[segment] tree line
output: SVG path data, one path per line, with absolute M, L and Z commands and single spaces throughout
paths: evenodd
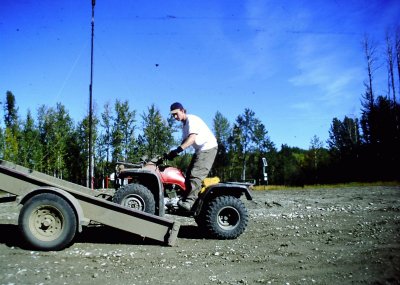
M 373 181 L 399 180 L 400 174 L 398 167 L 400 160 L 399 142 L 400 138 L 400 109 L 396 95 L 400 90 L 400 38 L 398 30 L 394 37 L 388 34 L 385 41 L 386 51 L 383 55 L 385 64 L 383 65 L 376 44 L 366 36 L 363 42 L 363 51 L 365 58 L 367 75 L 364 84 L 365 90 L 361 97 L 361 118 L 345 116 L 342 120 L 333 118 L 326 144 L 316 136 L 311 139 L 309 149 L 302 149 L 284 144 L 278 150 L 270 138 L 266 127 L 251 109 L 246 108 L 232 123 L 218 110 L 214 116 L 212 128 L 217 138 L 219 146 L 218 153 L 211 174 L 218 176 L 225 181 L 251 181 L 257 184 L 294 185 Z M 43 105 L 38 108 L 35 119 L 29 109 L 24 118 L 20 116 L 15 96 L 11 91 L 7 91 L 3 102 L 4 122 L 0 127 L 0 158 L 7 160 L 50 175 L 83 185 L 89 185 L 88 177 L 89 153 L 89 116 L 75 123 L 64 106 L 60 102 L 53 107 Z M 179 125 L 170 117 L 165 119 L 154 104 L 141 114 L 131 109 L 127 101 L 117 100 L 112 104 L 108 103 L 104 105 L 101 113 L 93 115 L 92 128 L 95 188 L 105 187 L 106 179 L 113 172 L 116 161 L 138 162 L 142 156 L 153 157 L 167 152 L 179 143 L 173 134 L 179 133 Z M 374 87 L 374 76 L 383 70 L 382 65 L 387 67 L 388 85 L 386 94 L 377 94 Z M 187 152 L 170 163 L 184 170 L 189 162 L 190 156 Z

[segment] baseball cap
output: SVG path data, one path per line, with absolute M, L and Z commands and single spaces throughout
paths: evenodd
M 176 103 L 171 104 L 170 109 L 170 113 L 172 114 L 177 113 L 178 110 L 182 110 L 184 109 L 182 104 L 178 102 L 174 102 Z

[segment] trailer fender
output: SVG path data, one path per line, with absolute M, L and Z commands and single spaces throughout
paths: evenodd
M 73 208 L 75 212 L 77 218 L 78 224 L 78 231 L 82 233 L 82 226 L 85 226 L 89 224 L 90 220 L 84 217 L 84 214 L 81 206 L 78 201 L 74 196 L 67 192 L 61 189 L 54 187 L 43 187 L 32 191 L 20 199 L 19 204 L 23 205 L 28 200 L 32 197 L 38 194 L 43 193 L 54 193 L 64 198 Z

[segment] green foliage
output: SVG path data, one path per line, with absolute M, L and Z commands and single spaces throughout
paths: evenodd
M 328 142 L 329 148 L 333 155 L 339 158 L 344 157 L 351 155 L 357 152 L 359 148 L 361 143 L 361 137 L 360 135 L 358 119 L 348 118 L 346 115 L 343 122 L 336 118 L 333 119 L 330 131 L 329 132 L 329 138 Z
M 228 146 L 229 138 L 231 134 L 231 129 L 230 124 L 227 118 L 223 116 L 222 112 L 217 111 L 213 120 L 213 128 L 215 136 L 218 142 L 218 144 L 223 145 L 224 145 L 226 149 Z
M 174 139 L 172 135 L 173 131 L 172 127 L 168 123 L 167 121 L 163 119 L 159 110 L 153 104 L 149 109 L 148 107 L 148 112 L 142 114 L 142 125 L 143 135 L 140 135 L 139 150 L 139 155 L 146 155 L 151 158 L 157 155 L 161 155 L 169 150 L 174 144 Z
M 18 149 L 18 140 L 12 129 L 7 127 L 5 130 L 4 140 L 5 144 L 4 151 L 4 159 L 6 160 L 19 162 Z
M 18 118 L 18 109 L 16 105 L 16 100 L 14 95 L 11 91 L 7 91 L 6 94 L 6 100 L 4 106 L 4 120 L 6 128 L 9 128 L 15 137 L 17 134 L 19 125 Z
M 113 116 L 111 107 L 109 103 L 104 104 L 104 110 L 101 114 L 101 119 L 99 123 L 101 128 L 100 129 L 100 133 L 95 147 L 96 159 L 96 163 L 98 172 L 98 176 L 105 178 L 108 174 L 113 172 L 114 167 L 111 161 L 113 142 L 112 132 L 113 130 Z
M 362 124 L 363 132 L 365 133 L 364 142 L 361 149 L 363 158 L 368 156 L 369 165 L 373 164 L 377 166 L 377 168 L 365 168 L 365 162 L 362 162 L 363 170 L 371 180 L 378 180 L 400 179 L 400 175 L 396 166 L 399 165 L 400 159 L 400 129 L 399 125 L 400 115 L 400 104 L 382 96 L 378 96 L 371 110 L 365 111 L 362 115 Z
M 20 144 L 19 151 L 19 158 L 18 163 L 24 165 L 29 168 L 38 169 L 42 166 L 40 166 L 42 154 L 42 147 L 41 147 L 39 130 L 35 127 L 34 120 L 29 109 L 26 118 L 22 125 Z
M 18 113 L 18 109 L 16 106 L 16 101 L 15 97 L 12 92 L 8 91 L 6 93 L 6 100 L 4 106 L 4 117 L 5 129 L 3 139 L 4 140 L 3 155 L 5 160 L 9 160 L 19 162 L 19 141 L 18 137 L 20 133 L 19 124 Z
M 121 102 L 117 99 L 115 103 L 115 116 L 112 133 L 112 143 L 113 151 L 112 155 L 113 161 L 122 160 L 126 161 L 130 161 L 134 159 L 134 152 L 136 141 L 134 136 L 135 124 L 135 111 L 131 111 L 128 102 L 129 101 Z
M 218 111 L 215 115 L 213 122 L 213 130 L 217 140 L 218 146 L 218 150 L 215 161 L 213 167 L 211 171 L 211 176 L 218 176 L 222 180 L 226 180 L 229 175 L 228 164 L 229 166 L 229 159 L 228 155 L 229 147 L 229 138 L 231 134 L 231 129 L 230 124 L 227 118 L 225 117 Z
M 0 158 L 4 158 L 5 144 L 5 138 L 3 129 L 0 126 Z
M 49 108 L 45 106 L 40 107 L 38 112 L 39 128 L 40 141 L 42 146 L 43 158 L 41 165 L 42 171 L 60 178 L 64 178 L 64 173 L 68 172 L 65 162 L 68 147 L 67 142 L 72 133 L 73 127 L 73 122 L 64 106 L 62 104 L 58 103 L 55 108 Z
M 250 180 L 263 185 L 262 159 L 267 158 L 268 184 L 294 185 L 315 184 L 356 181 L 397 179 L 398 175 L 389 165 L 399 162 L 398 144 L 400 135 L 398 129 L 399 105 L 384 97 L 378 96 L 371 109 L 365 109 L 361 120 L 346 117 L 342 120 L 334 118 L 329 132 L 328 149 L 324 148 L 318 137 L 313 137 L 308 150 L 282 145 L 278 152 L 269 138 L 266 128 L 250 109 L 245 109 L 244 114 L 238 116 L 232 129 L 228 120 L 218 111 L 215 116 L 213 126 L 219 145 L 219 150 L 211 175 L 216 175 L 225 180 Z M 59 103 L 55 108 L 42 106 L 38 109 L 37 124 L 29 111 L 24 121 L 19 121 L 16 106 L 10 103 L 5 110 L 8 126 L 0 131 L 0 153 L 2 158 L 80 184 L 87 184 L 88 158 L 88 117 L 77 123 L 76 128 L 64 106 Z M 94 117 L 94 136 L 95 170 L 96 186 L 104 186 L 104 178 L 112 173 L 115 160 L 121 158 L 135 162 L 142 154 L 153 156 L 168 151 L 175 143 L 172 134 L 177 130 L 177 126 L 171 118 L 163 119 L 158 109 L 153 104 L 141 116 L 141 132 L 135 136 L 136 125 L 135 111 L 131 111 L 127 102 L 122 103 L 117 100 L 113 109 L 106 103 L 100 122 Z M 185 153 L 170 164 L 181 167 L 184 172 L 190 161 L 191 153 Z M 360 134 L 360 125 L 366 135 Z M 10 102 L 14 102 L 13 97 L 9 95 Z
M 229 140 L 230 144 L 229 152 L 233 168 L 231 173 L 233 173 L 237 178 L 237 171 L 241 169 L 241 180 L 245 180 L 249 178 L 246 174 L 249 155 L 249 152 L 256 152 L 258 158 L 259 158 L 267 152 L 274 149 L 274 146 L 268 137 L 268 133 L 265 127 L 257 117 L 256 119 L 255 113 L 246 107 L 244 114 L 238 116 L 234 125 L 233 128 L 232 134 Z M 260 166 L 260 161 L 256 165 L 258 170 Z M 255 159 L 260 160 L 262 159 Z
M 277 155 L 277 160 L 276 173 L 277 171 L 276 179 L 274 184 L 287 185 L 303 185 L 304 183 L 303 179 L 303 175 L 302 163 L 304 159 L 305 151 L 295 147 L 290 147 L 286 145 L 282 145 L 281 149 Z

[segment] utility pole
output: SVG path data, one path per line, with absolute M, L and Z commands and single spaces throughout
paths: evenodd
M 94 16 L 95 0 L 92 0 L 92 9 L 91 30 L 91 67 L 90 76 L 89 97 L 89 123 L 88 121 L 89 127 L 89 155 L 88 153 L 89 159 L 89 173 L 88 186 L 92 189 L 94 188 L 93 177 L 94 172 L 93 157 L 92 129 L 93 117 L 92 91 L 93 89 L 93 61 L 94 39 Z

